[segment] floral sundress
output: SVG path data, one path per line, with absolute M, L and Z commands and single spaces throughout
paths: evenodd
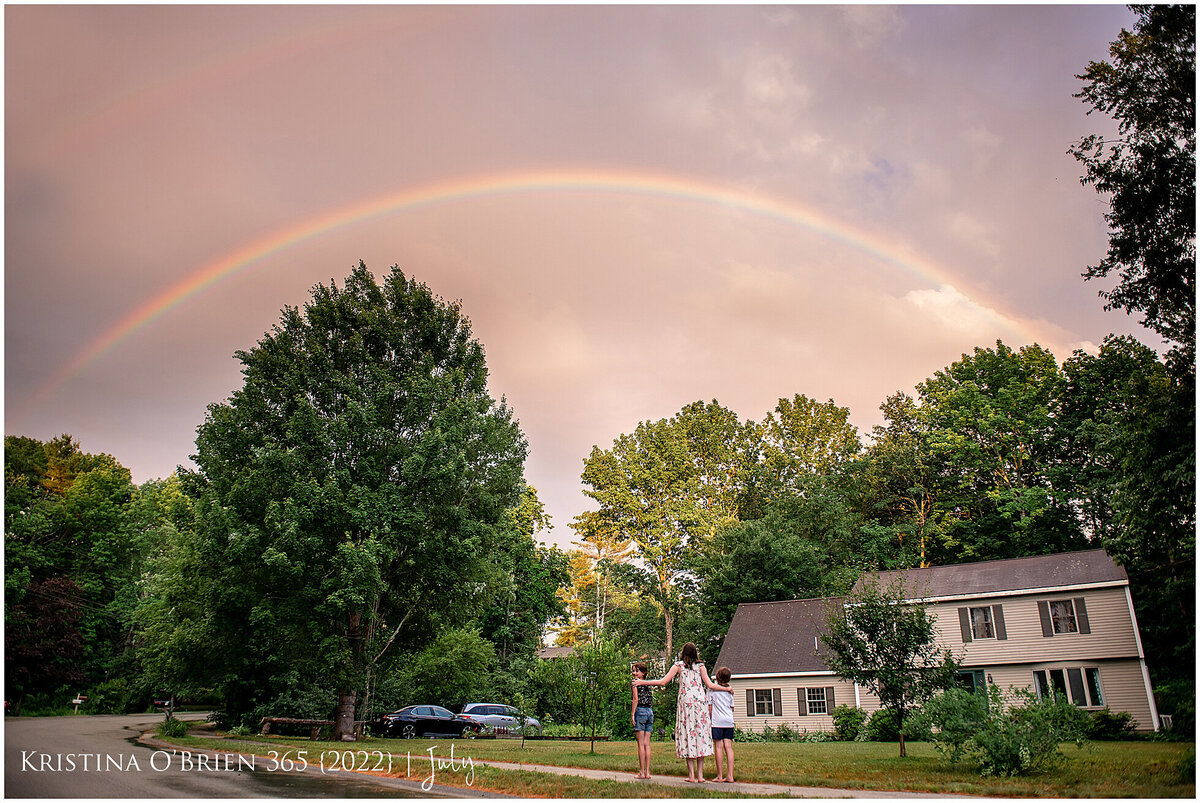
M 677 677 L 679 685 L 675 731 L 675 742 L 677 758 L 698 758 L 714 754 L 706 691 L 700 672 L 701 663 L 697 663 L 690 669 L 681 662 L 675 662 L 679 670 Z

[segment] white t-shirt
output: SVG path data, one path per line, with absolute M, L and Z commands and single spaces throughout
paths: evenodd
M 711 727 L 730 728 L 735 726 L 733 715 L 733 695 L 731 691 L 718 691 L 710 689 L 707 693 L 707 699 L 711 707 Z

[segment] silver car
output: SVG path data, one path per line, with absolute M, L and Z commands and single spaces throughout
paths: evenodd
M 497 734 L 519 734 L 521 726 L 521 714 L 517 709 L 507 705 L 490 703 L 473 703 L 465 706 L 460 715 L 473 721 L 482 723 L 490 728 Z M 525 716 L 525 736 L 532 736 L 541 735 L 541 726 L 539 720 L 531 716 Z

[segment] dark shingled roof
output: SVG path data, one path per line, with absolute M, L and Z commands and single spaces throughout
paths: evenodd
M 814 639 L 821 632 L 829 610 L 842 607 L 842 598 L 818 598 L 766 603 L 745 603 L 738 606 L 717 661 L 710 669 L 728 666 L 734 676 L 753 673 L 823 671 L 827 669 L 821 657 L 825 651 L 824 644 L 814 648 Z
M 1127 572 L 1108 556 L 1103 549 L 924 568 L 874 573 L 881 586 L 885 587 L 903 577 L 908 598 L 933 598 L 1023 590 L 1032 590 L 1084 584 L 1128 581 Z M 854 591 L 859 591 L 868 575 L 864 575 L 855 586 Z
M 1087 551 L 877 573 L 873 574 L 884 587 L 904 576 L 909 598 L 935 598 L 1051 588 L 1084 584 L 1128 581 L 1127 573 L 1101 549 Z M 737 607 L 717 662 L 710 668 L 729 667 L 733 675 L 825 671 L 823 644 L 814 649 L 814 638 L 819 635 L 831 607 L 840 607 L 844 598 L 819 598 L 767 603 L 743 603 Z M 861 587 L 861 578 L 854 591 Z

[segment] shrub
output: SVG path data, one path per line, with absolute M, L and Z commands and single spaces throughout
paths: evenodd
M 867 741 L 884 742 L 899 741 L 899 730 L 897 716 L 891 709 L 879 709 L 872 714 L 866 724 L 864 730 Z
M 863 709 L 843 704 L 836 706 L 832 714 L 835 728 L 836 739 L 846 741 L 854 741 L 863 731 L 867 716 Z
M 823 742 L 834 741 L 835 737 L 832 733 L 824 731 L 813 731 L 811 732 L 805 732 L 802 736 L 800 740 L 806 743 L 819 743 Z
M 734 741 L 748 743 L 760 743 L 765 741 L 763 734 L 753 731 L 747 731 L 735 726 Z
M 785 723 L 781 723 L 776 730 L 774 736 L 774 741 L 783 742 L 792 742 L 800 740 L 800 734 Z
M 1054 769 L 1063 759 L 1059 743 L 1073 741 L 1082 748 L 1088 715 L 1061 696 L 1037 701 L 1029 690 L 1010 691 L 1011 699 L 1018 704 L 1003 712 L 1001 695 L 997 687 L 989 686 L 989 714 L 974 735 L 973 741 L 977 748 L 981 774 L 1001 776 L 1022 775 Z
M 931 698 L 913 720 L 914 727 L 919 725 L 940 755 L 952 765 L 957 764 L 967 753 L 974 736 L 988 716 L 988 703 L 985 696 L 957 688 L 948 690 Z
M 85 712 L 91 714 L 122 714 L 127 713 L 131 700 L 131 691 L 128 681 L 122 677 L 102 682 L 91 688 L 87 694 L 87 702 L 81 707 Z
M 181 737 L 186 735 L 189 727 L 188 723 L 173 717 L 166 719 L 156 727 L 156 731 L 160 737 Z
M 1092 713 L 1086 727 L 1086 736 L 1090 739 L 1102 741 L 1135 738 L 1136 723 L 1128 712 L 1113 712 L 1106 706 L 1104 709 Z

